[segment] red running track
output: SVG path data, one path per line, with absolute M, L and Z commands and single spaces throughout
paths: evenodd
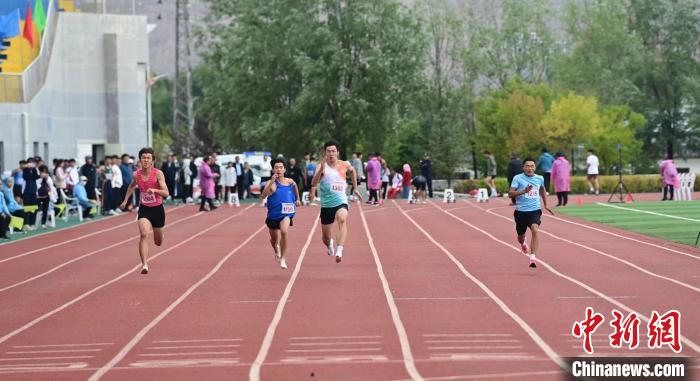
M 700 341 L 700 250 L 560 216 L 543 218 L 539 268 L 530 270 L 515 241 L 511 207 L 499 199 L 483 205 L 461 200 L 455 204 L 431 203 L 417 206 L 392 201 L 381 207 L 351 206 L 348 238 L 343 263 L 337 264 L 327 256 L 321 243 L 317 208 L 301 207 L 290 231 L 287 270 L 280 270 L 273 257 L 261 207 L 222 208 L 210 213 L 197 213 L 195 205 L 168 210 L 164 246 L 151 246 L 151 274 L 139 275 L 134 215 L 112 218 L 0 246 L 0 377 L 4 380 L 144 380 L 159 379 L 190 380 L 196 378 L 236 380 L 458 380 L 481 379 L 516 380 L 557 380 L 562 378 L 561 357 L 584 355 L 580 340 L 570 334 L 573 322 L 582 320 L 587 306 L 607 316 L 604 324 L 593 337 L 596 355 L 623 356 L 688 356 L 696 367 Z M 650 349 L 645 346 L 647 320 L 653 310 L 664 312 L 671 309 L 682 311 L 683 352 L 676 354 L 669 349 Z M 642 315 L 639 349 L 611 349 L 607 339 L 611 309 Z

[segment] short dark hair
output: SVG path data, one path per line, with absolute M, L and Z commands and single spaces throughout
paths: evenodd
M 274 166 L 278 163 L 282 163 L 285 168 L 286 168 L 287 165 L 284 159 L 280 158 L 274 158 L 276 159 L 272 159 L 270 163 L 271 167 L 274 168 Z
M 122 154 L 121 158 L 123 159 L 126 158 L 124 157 L 129 158 L 129 155 L 127 154 Z
M 483 153 L 489 155 L 492 153 L 488 150 L 484 150 Z
M 534 163 L 535 164 L 536 164 L 536 160 L 534 158 L 530 157 L 526 157 L 523 161 L 523 166 L 524 166 L 526 162 L 530 161 Z
M 19 163 L 20 165 L 25 164 L 27 164 L 27 161 L 25 160 L 20 160 Z
M 202 160 L 203 162 L 207 162 L 211 157 L 212 156 L 207 155 L 205 156 L 204 156 Z
M 340 145 L 339 142 L 333 139 L 331 139 L 327 141 L 326 142 L 324 145 L 324 150 L 331 146 L 335 146 L 338 150 L 340 149 Z
M 549 150 L 545 147 L 543 147 L 541 151 L 543 153 L 547 153 L 548 151 Z
M 593 154 L 594 152 L 594 150 L 592 149 L 588 149 L 587 151 Z
M 153 160 L 155 160 L 155 154 L 153 149 L 149 147 L 145 147 L 140 150 L 139 151 L 138 156 L 140 160 L 143 154 L 151 154 Z
M 375 156 L 380 157 L 381 155 L 381 154 L 378 150 L 375 154 Z

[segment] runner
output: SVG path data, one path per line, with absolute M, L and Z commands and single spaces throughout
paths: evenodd
M 141 274 L 148 274 L 149 270 L 147 261 L 148 259 L 148 238 L 149 232 L 152 227 L 155 246 L 161 246 L 163 239 L 163 228 L 165 224 L 165 212 L 162 203 L 163 199 L 169 196 L 168 190 L 163 173 L 157 169 L 153 167 L 153 163 L 155 155 L 152 148 L 142 148 L 139 152 L 139 157 L 141 165 L 141 169 L 136 171 L 128 188 L 124 200 L 120 206 L 122 209 L 126 206 L 126 202 L 134 191 L 137 186 L 140 192 L 140 202 L 137 219 L 140 233 L 139 252 L 142 264 Z
M 524 254 L 530 253 L 530 268 L 536 268 L 535 260 L 536 252 L 539 247 L 538 230 L 541 223 L 542 207 L 552 214 L 554 214 L 547 206 L 543 177 L 535 174 L 536 163 L 534 159 L 530 158 L 526 158 L 523 162 L 524 173 L 516 175 L 513 179 L 509 193 L 509 197 L 516 198 L 516 208 L 514 215 L 518 242 L 521 244 L 521 249 Z M 531 233 L 531 251 L 526 242 L 526 233 L 529 226 Z
M 269 229 L 270 237 L 270 242 L 275 253 L 275 258 L 280 264 L 280 268 L 286 269 L 287 267 L 285 256 L 287 243 L 287 235 L 289 226 L 293 226 L 293 219 L 295 215 L 295 207 L 301 206 L 298 188 L 294 181 L 285 177 L 285 160 L 276 158 L 271 161 L 272 175 L 262 192 L 261 197 L 267 199 L 268 214 L 265 222 Z
M 351 176 L 354 193 L 361 203 L 362 197 L 357 185 L 357 171 L 346 161 L 338 160 L 339 144 L 336 140 L 330 140 L 324 144 L 325 156 L 323 163 L 319 166 L 312 181 L 310 195 L 310 199 L 314 201 L 316 188 L 318 185 L 321 202 L 321 210 L 320 215 L 322 226 L 322 236 L 323 242 L 327 247 L 328 256 L 334 256 L 337 263 L 342 262 L 343 249 L 347 234 L 348 198 L 346 194 L 347 183 L 346 178 L 348 172 Z M 338 225 L 337 248 L 333 248 L 334 241 L 331 237 L 333 223 L 337 220 Z

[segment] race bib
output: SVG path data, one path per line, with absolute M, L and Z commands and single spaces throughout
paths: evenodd
M 293 214 L 295 211 L 295 204 L 293 203 L 282 203 L 282 214 Z
M 335 192 L 339 192 L 344 193 L 345 191 L 345 185 L 347 185 L 343 182 L 335 182 L 331 184 L 331 191 Z
M 141 195 L 141 202 L 144 203 L 152 203 L 156 202 L 156 198 L 155 194 L 150 193 L 146 192 L 142 192 Z

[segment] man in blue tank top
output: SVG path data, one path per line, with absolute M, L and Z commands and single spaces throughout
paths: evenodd
M 538 231 L 541 223 L 542 207 L 553 215 L 553 212 L 547 207 L 546 198 L 546 191 L 543 177 L 535 174 L 536 165 L 534 158 L 526 158 L 523 162 L 523 173 L 517 175 L 513 178 L 508 196 L 516 199 L 516 208 L 514 215 L 516 226 L 517 239 L 521 245 L 521 249 L 524 254 L 528 254 L 529 250 L 530 267 L 535 269 L 535 254 L 539 247 Z M 531 247 L 528 247 L 526 240 L 526 234 L 528 227 L 531 232 Z
M 293 219 L 295 215 L 296 207 L 301 206 L 298 188 L 295 182 L 290 179 L 285 177 L 286 166 L 284 160 L 278 158 L 271 161 L 272 171 L 272 175 L 262 192 L 261 198 L 267 198 L 267 205 L 268 210 L 266 224 L 268 226 L 270 235 L 270 242 L 273 248 L 275 254 L 275 258 L 279 263 L 282 270 L 287 268 L 285 256 L 286 251 L 288 228 L 293 225 Z

